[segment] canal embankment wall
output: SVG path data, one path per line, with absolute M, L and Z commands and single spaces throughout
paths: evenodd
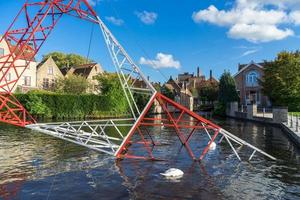
M 277 107 L 273 108 L 271 112 L 259 111 L 257 107 L 257 105 L 247 105 L 245 109 L 240 110 L 238 104 L 238 102 L 232 102 L 227 106 L 226 110 L 226 114 L 228 117 L 263 123 L 271 124 L 271 125 L 280 127 L 289 138 L 300 148 L 300 119 L 297 117 L 290 116 L 288 113 L 288 108 L 284 107 Z

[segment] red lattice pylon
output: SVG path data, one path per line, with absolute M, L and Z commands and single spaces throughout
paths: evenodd
M 208 151 L 210 146 L 215 140 L 219 133 L 221 128 L 210 121 L 202 117 L 170 99 L 160 93 L 156 93 L 151 99 L 148 104 L 143 113 L 133 127 L 121 145 L 119 149 L 116 154 L 117 158 L 126 158 L 149 159 L 158 159 L 153 156 L 153 151 L 155 144 L 148 131 L 143 131 L 145 127 L 163 126 L 166 127 L 173 128 L 182 145 L 184 146 L 190 156 L 194 160 L 202 160 Z M 198 152 L 194 152 L 191 147 L 189 142 L 196 130 L 204 130 L 204 129 L 212 135 L 208 144 L 201 153 L 199 157 L 196 156 L 200 153 Z M 161 118 L 155 118 L 147 117 L 151 108 L 154 104 L 156 100 L 162 108 L 162 113 Z M 137 155 L 131 154 L 130 147 L 133 145 L 142 145 L 146 151 L 146 155 Z M 190 130 L 187 134 L 182 130 Z M 141 140 L 137 140 L 138 137 Z
M 36 0 L 26 1 L 26 2 L 6 32 L 0 40 L 0 43 L 4 43 L 10 51 L 1 56 L 0 57 L 0 121 L 3 122 L 23 127 L 36 122 L 31 116 L 15 97 L 12 94 L 12 93 L 25 70 L 33 62 L 36 55 L 52 31 L 63 14 L 74 16 L 97 24 L 97 16 L 96 14 L 86 0 Z

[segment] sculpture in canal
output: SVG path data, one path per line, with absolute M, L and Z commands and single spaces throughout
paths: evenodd
M 163 127 L 172 130 L 190 157 L 194 160 L 202 160 L 209 150 L 210 145 L 215 143 L 218 138 L 220 144 L 223 140 L 227 141 L 238 159 L 241 159 L 232 142 L 242 147 L 245 146 L 253 150 L 249 158 L 249 161 L 257 151 L 272 159 L 275 158 L 235 136 L 214 123 L 202 117 L 158 92 L 149 81 L 137 65 L 133 61 L 122 46 L 99 17 L 86 0 L 30 0 L 25 2 L 17 16 L 0 41 L 5 40 L 9 45 L 10 52 L 0 58 L 0 121 L 14 125 L 28 128 L 87 147 L 94 150 L 115 156 L 120 159 L 126 158 L 145 159 L 155 160 L 160 158 L 155 155 L 155 148 L 161 144 L 155 134 L 149 131 L 149 127 Z M 131 112 L 131 118 L 125 119 L 114 119 L 104 120 L 40 124 L 32 117 L 14 96 L 12 92 L 17 82 L 20 78 L 51 33 L 65 14 L 99 25 L 120 81 Z M 199 151 L 194 147 L 198 144 L 195 138 L 196 134 L 207 134 L 207 145 Z M 135 93 L 147 96 L 147 104 L 142 107 L 137 102 Z M 151 108 L 155 106 L 159 106 L 163 109 L 160 117 L 151 116 Z M 16 61 L 21 57 L 27 58 L 22 64 Z M 7 74 L 13 74 L 9 80 Z M 26 23 L 21 22 L 25 19 Z

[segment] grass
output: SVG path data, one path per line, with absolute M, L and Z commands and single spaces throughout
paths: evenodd
M 289 112 L 290 115 L 296 116 L 300 117 L 300 112 Z

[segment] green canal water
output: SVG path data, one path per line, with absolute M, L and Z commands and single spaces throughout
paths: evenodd
M 0 199 L 6 200 L 15 199 L 37 200 L 46 199 L 64 200 L 69 199 L 75 200 L 80 199 L 176 199 L 257 199 L 286 199 L 295 200 L 300 199 L 300 151 L 286 136 L 279 128 L 257 123 L 232 120 L 213 120 L 226 129 L 277 158 L 275 162 L 263 156 L 256 155 L 251 162 L 247 162 L 245 157 L 252 153 L 248 151 L 241 151 L 242 162 L 238 161 L 227 144 L 218 145 L 216 150 L 210 152 L 201 163 L 191 161 L 186 152 L 180 145 L 175 135 L 166 129 L 159 130 L 153 129 L 161 141 L 172 144 L 160 149 L 158 154 L 167 157 L 168 161 L 155 162 L 136 160 L 129 160 L 117 161 L 109 156 L 92 151 L 82 147 L 29 130 L 0 124 Z M 176 181 L 166 179 L 158 174 L 172 167 L 179 168 L 185 173 L 181 179 Z M 207 144 L 199 138 L 196 142 Z

